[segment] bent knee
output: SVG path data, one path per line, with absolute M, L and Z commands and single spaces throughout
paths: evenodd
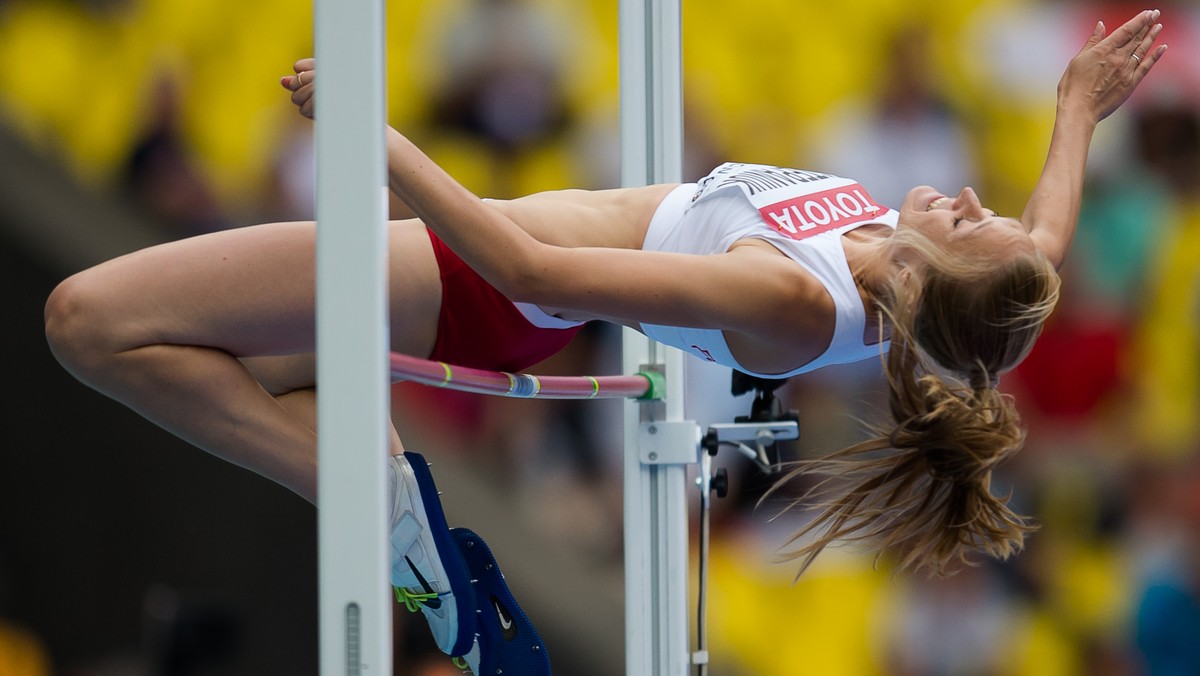
M 45 308 L 45 331 L 50 350 L 62 365 L 77 376 L 81 376 L 102 366 L 106 358 L 125 348 L 115 338 L 115 326 L 117 319 L 112 312 L 106 311 L 105 291 L 94 282 L 88 272 L 84 271 L 69 278 L 58 285 L 49 296 Z

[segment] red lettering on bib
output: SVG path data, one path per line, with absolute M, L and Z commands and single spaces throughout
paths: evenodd
M 831 230 L 854 224 L 872 222 L 887 212 L 886 208 L 874 202 L 863 187 L 856 183 L 767 205 L 759 209 L 763 220 L 778 232 L 793 239 L 800 240 Z

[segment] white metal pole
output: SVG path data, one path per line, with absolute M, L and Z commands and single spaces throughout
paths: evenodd
M 630 401 L 625 404 L 625 456 L 624 489 L 627 675 L 684 676 L 689 666 L 688 631 L 687 465 L 698 461 L 699 428 L 683 420 L 683 354 L 626 329 L 623 338 L 623 370 L 628 373 L 652 366 L 666 371 L 666 402 L 650 403 Z M 682 180 L 681 0 L 621 0 L 619 7 L 622 184 L 626 187 Z
M 315 53 L 319 69 L 319 91 L 316 97 L 317 213 L 317 359 L 319 454 L 319 529 L 320 673 L 324 676 L 391 674 L 390 607 L 386 527 L 385 478 L 389 401 L 388 368 L 384 61 L 384 0 L 315 0 Z

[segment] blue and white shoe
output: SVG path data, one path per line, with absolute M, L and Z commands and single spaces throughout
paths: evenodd
M 439 649 L 452 656 L 466 655 L 473 648 L 476 632 L 476 606 L 468 570 L 448 527 L 427 462 L 417 453 L 407 452 L 402 456 L 393 456 L 389 462 L 390 484 L 395 488 L 390 518 L 391 580 L 397 600 L 414 612 L 420 611 L 425 615 Z

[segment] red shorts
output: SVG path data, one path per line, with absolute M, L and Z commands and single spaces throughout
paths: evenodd
M 436 340 L 430 359 L 473 368 L 502 371 L 518 371 L 529 367 L 559 352 L 571 341 L 581 326 L 558 329 L 542 328 L 532 325 L 513 304 L 460 259 L 449 247 L 430 231 L 429 235 L 439 267 L 442 285 L 442 300 Z

